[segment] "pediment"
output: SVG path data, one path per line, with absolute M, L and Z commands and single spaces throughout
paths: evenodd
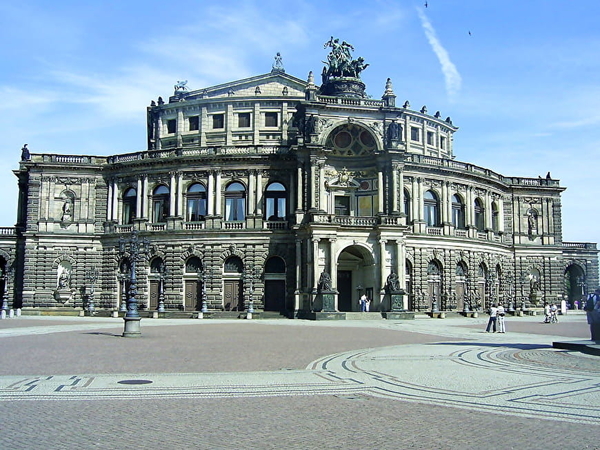
M 188 92 L 185 96 L 185 100 L 240 97 L 280 97 L 286 95 L 290 97 L 304 97 L 304 93 L 307 83 L 304 81 L 282 72 L 274 72 L 218 85 Z

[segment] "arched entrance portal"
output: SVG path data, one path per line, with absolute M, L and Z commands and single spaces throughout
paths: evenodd
M 339 254 L 337 268 L 337 289 L 339 293 L 338 298 L 338 310 L 342 312 L 360 311 L 359 304 L 359 298 L 364 292 L 371 301 L 371 309 L 373 309 L 373 296 L 377 289 L 376 276 L 374 272 L 374 262 L 373 255 L 365 248 L 357 245 L 353 245 L 346 248 Z
M 571 309 L 575 307 L 574 301 L 578 301 L 578 307 L 581 308 L 582 300 L 586 297 L 585 275 L 583 270 L 579 265 L 572 264 L 566 268 L 564 275 L 564 284 L 565 294 L 568 296 L 567 301 Z

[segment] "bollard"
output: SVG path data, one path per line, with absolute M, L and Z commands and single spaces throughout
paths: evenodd
M 203 312 L 201 311 L 199 312 L 198 313 L 197 319 L 203 319 Z
M 4 310 L 3 309 L 0 313 L 0 319 L 5 319 L 7 318 L 6 311 Z
M 159 315 L 158 311 L 153 311 L 152 314 L 152 318 L 154 319 L 158 319 Z
M 474 312 L 472 316 L 474 318 L 478 318 L 478 312 Z
M 20 317 L 22 312 L 21 309 L 22 308 L 17 308 L 16 313 L 16 317 Z
M 446 317 L 446 316 L 445 312 L 441 312 L 439 316 L 440 319 L 445 319 Z
M 112 316 L 113 318 L 117 318 L 119 317 L 118 312 L 119 311 L 112 311 Z

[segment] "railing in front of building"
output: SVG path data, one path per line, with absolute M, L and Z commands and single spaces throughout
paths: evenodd
M 549 178 L 532 178 L 510 177 L 506 177 L 488 169 L 471 164 L 448 159 L 416 154 L 410 154 L 406 156 L 413 163 L 430 165 L 465 171 L 484 176 L 488 178 L 502 182 L 508 185 L 534 187 L 560 187 L 560 181 Z
M 147 229 L 150 231 L 165 231 L 166 229 L 166 223 L 148 223 L 147 225 Z
M 0 235 L 12 236 L 16 235 L 16 228 L 14 227 L 0 227 Z
M 317 100 L 324 103 L 331 104 L 335 104 L 349 106 L 361 106 L 378 107 L 382 107 L 386 105 L 383 100 L 364 99 L 356 98 L 335 97 L 327 96 L 317 96 Z
M 582 249 L 593 250 L 597 250 L 597 244 L 595 243 L 583 242 L 563 242 L 561 247 L 568 249 Z
M 115 225 L 115 229 L 114 227 L 116 233 L 131 233 L 131 232 L 133 229 L 133 225 L 129 224 L 130 225 Z
M 182 227 L 186 230 L 190 231 L 199 230 L 204 230 L 206 227 L 205 222 L 184 222 Z
M 428 227 L 427 226 L 426 231 L 428 235 L 442 236 L 443 234 L 443 228 L 439 227 Z
M 222 229 L 229 230 L 242 230 L 246 228 L 246 222 L 244 221 L 226 221 L 222 222 Z
M 275 230 L 284 230 L 288 228 L 288 221 L 265 221 L 267 222 L 263 222 L 263 227 L 264 229 Z

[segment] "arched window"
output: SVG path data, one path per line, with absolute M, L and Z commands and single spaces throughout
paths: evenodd
M 159 274 L 164 272 L 165 268 L 165 264 L 162 258 L 155 258 L 151 261 L 150 268 L 151 273 L 155 274 Z
M 285 261 L 280 257 L 270 257 L 265 265 L 265 273 L 271 273 L 284 274 L 286 271 Z
M 166 222 L 166 218 L 168 217 L 169 213 L 169 190 L 165 185 L 161 185 L 154 189 L 153 194 L 152 200 L 153 222 L 158 223 Z
M 498 233 L 500 229 L 499 227 L 500 223 L 499 216 L 499 210 L 498 206 L 496 202 L 492 202 L 492 230 L 496 233 Z
M 193 256 L 186 261 L 185 266 L 185 273 L 189 274 L 192 273 L 196 274 L 201 272 L 202 268 L 202 263 L 199 257 L 195 256 Z
M 404 209 L 404 213 L 406 217 L 406 223 L 408 224 L 412 221 L 411 206 L 411 199 L 410 194 L 406 189 L 404 192 L 404 203 L 403 207 Z
M 246 193 L 245 188 L 240 182 L 233 182 L 228 185 L 225 192 L 225 221 L 241 221 L 245 219 L 245 209 Z
M 483 203 L 480 198 L 476 198 L 474 204 L 475 222 L 475 226 L 478 231 L 484 231 L 485 227 L 484 214 L 485 210 L 484 209 Z
M 239 257 L 235 256 L 231 256 L 225 261 L 224 266 L 224 272 L 227 274 L 243 274 L 244 266 L 242 261 Z
M 207 210 L 207 200 L 206 189 L 201 183 L 195 183 L 190 185 L 187 191 L 187 221 L 192 222 L 203 221 Z
M 266 190 L 266 203 L 265 218 L 270 221 L 285 220 L 287 213 L 287 193 L 285 188 L 280 182 L 270 183 Z
M 137 201 L 137 193 L 134 188 L 130 188 L 125 191 L 123 198 L 123 205 L 122 224 L 129 225 L 127 224 L 132 224 L 135 217 Z
M 439 204 L 439 200 L 436 194 L 433 191 L 429 190 L 424 193 L 424 209 L 426 226 L 433 227 L 439 226 L 440 223 L 439 214 L 440 209 Z
M 452 222 L 453 226 L 457 229 L 465 229 L 465 206 L 460 196 L 456 194 L 452 196 Z

